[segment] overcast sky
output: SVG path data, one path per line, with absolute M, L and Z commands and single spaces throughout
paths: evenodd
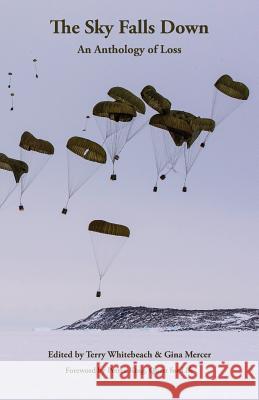
M 101 2 L 80 0 L 10 1 L 1 0 L 1 61 L 0 66 L 1 152 L 19 158 L 19 140 L 23 131 L 28 130 L 37 136 L 51 141 L 55 146 L 56 154 L 24 196 L 25 213 L 17 212 L 18 191 L 0 212 L 1 273 L 0 286 L 0 325 L 2 329 L 24 329 L 42 326 L 56 327 L 84 317 L 98 308 L 125 305 L 185 308 L 203 308 L 258 307 L 259 272 L 257 236 L 258 198 L 258 180 L 256 174 L 256 154 L 258 150 L 258 36 L 258 1 L 224 0 L 187 0 L 151 2 L 147 0 L 124 2 L 117 0 Z M 156 194 L 152 192 L 156 171 L 148 127 L 125 147 L 118 164 L 118 182 L 109 181 L 111 163 L 97 172 L 96 176 L 73 198 L 67 217 L 60 214 L 66 198 L 66 143 L 69 136 L 81 135 L 85 116 L 96 102 L 105 99 L 108 88 L 116 85 L 125 86 L 137 94 L 149 83 L 171 100 L 173 109 L 187 110 L 197 115 L 210 116 L 214 82 L 224 72 L 245 83 L 250 87 L 250 98 L 223 122 L 216 130 L 190 175 L 188 193 L 181 193 L 183 173 L 171 174 Z M 208 24 L 208 35 L 159 35 L 118 35 L 114 31 L 107 40 L 99 35 L 53 35 L 49 20 L 55 18 L 83 26 L 86 19 L 99 19 L 101 23 L 111 24 L 120 19 L 130 19 L 134 24 L 140 17 L 158 26 L 161 19 L 171 19 L 177 24 Z M 131 230 L 131 235 L 103 282 L 103 298 L 95 299 L 98 277 L 87 226 L 92 219 L 102 219 L 127 225 Z M 169 47 L 182 47 L 182 55 L 144 55 L 140 57 L 129 55 L 79 55 L 76 50 L 81 45 L 89 47 L 126 44 L 135 47 L 147 47 L 157 44 L 164 44 Z M 14 73 L 15 111 L 10 113 L 10 92 L 7 87 L 9 70 Z M 86 136 L 100 142 L 102 137 L 92 119 Z M 38 57 L 39 79 L 35 80 L 32 60 Z

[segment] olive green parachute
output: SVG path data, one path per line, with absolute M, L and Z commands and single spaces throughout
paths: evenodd
M 107 159 L 106 152 L 102 146 L 95 142 L 91 141 L 91 140 L 80 137 L 72 137 L 68 140 L 67 145 L 67 149 L 68 149 L 75 154 L 85 159 L 86 160 L 96 162 L 101 164 L 105 164 Z
M 115 258 L 118 254 L 124 244 L 130 236 L 130 231 L 127 226 L 108 222 L 103 220 L 94 220 L 89 223 L 88 229 L 90 236 L 94 252 L 96 263 L 97 268 L 99 276 L 99 284 L 96 296 L 99 297 L 101 296 L 101 286 L 102 280 L 110 268 Z
M 120 154 L 123 149 L 128 142 L 143 128 L 145 124 L 142 119 L 144 115 L 137 115 L 136 109 L 141 110 L 140 99 L 136 102 L 137 97 L 125 89 L 116 87 L 111 89 L 109 92 L 110 95 L 122 100 L 110 101 L 103 101 L 96 104 L 93 109 L 93 115 L 97 117 L 95 120 L 99 130 L 103 138 L 103 143 L 108 153 L 111 160 L 113 169 L 110 177 L 114 182 L 117 178 L 115 171 L 115 164 L 119 160 Z M 132 104 L 128 104 L 129 100 Z M 143 122 L 140 126 L 139 123 Z
M 19 210 L 24 210 L 22 202 L 22 198 L 24 193 L 38 176 L 54 153 L 54 146 L 48 141 L 41 139 L 36 138 L 32 133 L 26 131 L 22 134 L 19 145 L 21 149 L 20 152 L 20 156 L 22 161 L 27 163 L 30 165 L 30 169 L 29 174 L 22 176 L 21 181 L 20 190 L 21 188 L 20 197 L 20 201 Z
M 162 129 L 167 130 L 171 134 L 172 138 L 177 146 L 181 146 L 186 141 L 188 148 L 192 145 L 202 131 L 207 131 L 212 133 L 215 128 L 215 122 L 211 119 L 197 117 L 194 115 L 185 111 L 171 110 L 170 113 L 162 115 L 158 114 L 152 116 L 149 123 L 153 126 Z
M 237 99 L 243 100 L 247 100 L 249 96 L 249 89 L 245 84 L 241 82 L 235 81 L 228 75 L 223 75 L 216 81 L 215 86 L 219 91 L 230 97 Z
M 117 236 L 129 237 L 130 235 L 130 231 L 128 227 L 123 225 L 111 223 L 106 221 L 100 220 L 93 220 L 89 225 L 88 230 L 91 231 L 99 233 Z
M 176 145 L 176 146 L 180 146 L 188 139 L 192 137 L 193 131 L 187 118 L 189 113 L 172 111 L 170 113 L 162 115 L 160 114 L 156 114 L 151 117 L 149 124 L 154 127 L 166 130 L 169 132 Z
M 124 102 L 116 101 L 103 101 L 96 104 L 93 109 L 93 115 L 100 117 L 108 118 L 109 119 L 116 122 L 128 122 L 132 120 L 136 115 L 136 112 L 134 108 L 130 105 Z
M 145 107 L 145 103 L 138 97 L 130 91 L 124 88 L 120 87 L 113 87 L 108 91 L 108 95 L 114 99 L 115 100 L 128 104 L 133 107 L 138 113 L 145 114 L 146 109 Z
M 28 173 L 28 165 L 24 162 L 20 160 L 14 159 L 8 157 L 4 154 L 0 152 L 0 169 L 9 171 L 13 173 L 16 183 L 19 183 L 20 179 L 21 178 L 23 174 Z
M 203 131 L 211 133 L 214 131 L 215 127 L 215 122 L 213 119 L 196 117 L 190 121 L 190 125 L 193 131 L 191 138 L 187 139 L 187 147 L 190 148 L 199 136 L 202 131 Z
M 100 166 L 106 164 L 107 158 L 106 152 L 102 146 L 95 142 L 85 138 L 76 136 L 69 138 L 66 146 L 67 150 L 67 161 L 68 173 L 67 177 L 68 189 L 66 206 L 62 209 L 62 214 L 66 214 L 68 210 L 68 205 L 72 196 L 82 188 L 85 184 L 94 174 Z
M 30 132 L 26 131 L 22 134 L 19 146 L 23 149 L 29 151 L 34 151 L 40 153 L 42 153 L 48 155 L 53 155 L 54 153 L 54 146 L 49 142 L 45 140 L 39 139 L 34 136 L 30 133 Z
M 158 113 L 163 114 L 169 113 L 171 108 L 171 102 L 166 98 L 157 92 L 155 88 L 149 85 L 145 87 L 144 87 L 142 91 L 141 92 L 141 96 L 144 101 L 152 108 L 158 112 Z
M 209 132 L 213 132 L 215 125 L 215 121 L 211 119 L 197 117 L 189 112 L 177 110 L 172 110 L 168 113 L 163 115 L 159 114 L 152 116 L 149 123 L 151 126 L 168 132 L 163 135 L 161 132 L 151 129 L 151 134 L 154 149 L 157 174 L 156 182 L 153 190 L 155 193 L 158 189 L 158 178 L 164 180 L 170 171 L 174 170 L 177 163 L 183 153 L 184 157 L 186 177 L 196 160 L 202 146 L 203 136 L 200 134 L 204 131 Z M 196 139 L 201 135 L 200 141 Z M 193 146 L 196 141 L 197 146 Z
M 199 130 L 202 131 L 213 132 L 215 128 L 215 122 L 213 119 L 196 117 L 190 121 L 190 124 L 194 132 L 195 131 Z

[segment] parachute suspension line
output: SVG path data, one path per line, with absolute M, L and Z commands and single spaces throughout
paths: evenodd
M 217 90 L 215 89 L 212 103 L 211 118 L 212 119 L 214 119 L 215 110 L 217 99 Z M 201 148 L 204 148 L 211 135 L 209 132 L 207 132 L 204 140 L 200 145 Z M 229 114 L 227 114 L 223 116 L 217 121 L 216 122 L 216 127 L 222 122 L 226 119 Z M 239 101 L 234 109 L 232 109 L 231 113 L 235 111 L 242 103 L 242 101 Z
M 96 293 L 96 297 L 99 298 L 101 297 L 101 283 L 102 279 L 100 276 L 99 281 L 99 283 L 97 292 Z
M 74 189 L 72 188 L 71 181 L 71 168 L 70 155 L 68 149 L 67 152 L 67 166 L 68 188 L 68 197 L 66 205 L 68 205 L 69 202 L 71 197 L 77 192 L 84 183 L 81 183 L 81 185 L 75 186 Z
M 22 211 L 24 210 L 24 208 L 22 204 L 22 198 L 24 190 L 23 189 L 23 176 L 21 177 L 20 186 L 20 197 L 19 206 L 19 210 Z M 20 157 L 21 161 L 23 159 L 22 154 L 23 154 L 22 152 L 22 148 L 20 148 Z
M 183 192 L 187 192 L 187 185 L 186 187 L 187 178 L 190 172 L 200 153 L 201 149 L 200 147 L 195 155 L 194 150 L 193 144 L 192 146 L 188 148 L 186 141 L 184 144 L 184 154 L 185 172 L 185 176 L 184 185 L 182 190 Z
M 110 268 L 114 260 L 121 251 L 127 240 L 127 238 L 124 238 L 124 240 L 119 249 L 114 253 L 113 258 L 112 256 L 109 262 L 104 270 L 101 274 L 101 280 L 104 277 Z
M 185 175 L 184 184 L 182 188 L 182 192 L 187 192 L 187 185 L 186 187 L 187 177 L 189 172 L 188 165 L 188 156 L 187 145 L 188 144 L 184 143 L 184 154 L 185 170 Z
M 19 206 L 19 210 L 22 211 L 24 210 L 24 207 L 22 203 L 22 198 L 23 194 L 22 189 L 22 183 L 21 181 L 20 188 L 20 195 Z
M 178 146 L 180 147 L 176 146 L 178 147 L 174 148 L 173 153 L 170 154 L 169 150 L 168 153 L 168 157 L 169 161 L 168 163 L 169 165 L 163 175 L 160 176 L 160 179 L 164 180 L 168 174 L 172 171 L 174 171 L 176 174 L 177 170 L 176 171 L 175 167 L 181 155 L 182 149 L 182 147 Z M 168 148 L 168 146 L 165 147 Z
M 176 164 L 179 158 L 178 156 L 177 159 L 174 164 L 172 161 L 171 164 L 165 171 L 164 174 L 161 175 L 160 178 L 162 180 L 166 179 L 167 175 L 172 171 L 175 173 L 177 173 L 178 172 L 175 167 Z
M 110 177 L 111 180 L 114 181 L 117 179 L 117 175 L 115 173 L 115 159 L 113 159 L 112 162 L 112 173 Z
M 111 141 L 111 145 L 110 147 L 108 143 L 108 149 L 109 153 L 112 163 L 112 173 L 110 177 L 110 180 L 114 181 L 118 178 L 117 177 L 115 173 L 115 164 L 116 158 L 115 160 L 116 153 L 117 131 L 118 130 L 116 130 L 109 139 L 110 143 Z M 118 126 L 115 126 L 115 130 L 117 127 Z
M 118 254 L 121 250 L 124 245 L 125 245 L 127 238 L 123 238 L 125 239 L 118 250 L 116 251 L 110 259 L 103 271 L 101 269 L 98 260 L 97 251 L 94 242 L 93 236 L 90 234 L 94 255 L 95 260 L 99 277 L 99 288 L 102 280 L 110 268 L 114 260 Z
M 96 172 L 100 165 L 99 162 L 90 161 L 85 158 L 86 154 L 92 149 L 88 148 L 83 148 L 84 152 L 83 151 L 82 157 L 78 157 L 78 154 L 76 153 L 67 146 L 67 200 L 66 207 L 62 211 L 63 215 L 67 213 L 67 207 L 70 200 L 74 194 L 80 190 L 84 185 Z M 80 163 L 88 161 L 88 165 L 82 164 Z M 87 139 L 79 138 L 82 140 L 87 142 Z M 75 138 L 71 138 L 70 140 Z
M 162 132 L 162 136 L 163 137 L 159 136 L 161 140 L 162 137 L 162 143 L 160 139 L 160 144 L 161 145 L 160 152 L 155 139 L 159 137 L 155 135 L 160 135 L 161 135 L 161 132 L 155 132 L 153 127 L 150 127 L 150 131 L 151 139 L 153 147 L 153 151 L 155 160 L 157 174 L 156 179 L 155 185 L 153 187 L 153 192 L 157 192 L 158 190 L 158 181 L 161 173 L 165 167 L 165 163 L 163 159 L 165 155 L 166 149 L 167 149 L 165 137 Z
M 131 137 L 130 135 L 128 134 L 132 131 L 134 123 L 134 120 L 131 121 L 126 123 L 128 124 L 126 125 L 130 125 L 128 131 L 127 129 L 127 134 L 126 139 L 123 144 L 119 150 L 117 155 L 119 155 L 124 148 L 127 143 L 136 135 L 136 133 L 135 131 Z
M 158 190 L 158 183 L 159 175 L 158 173 L 155 184 L 153 188 L 153 192 L 157 192 Z
M 35 77 L 38 79 L 39 78 L 38 71 L 37 63 L 38 61 L 35 57 L 33 60 L 34 69 L 35 73 Z
M 22 198 L 24 193 L 31 185 L 40 173 L 46 166 L 50 158 L 50 156 L 46 154 L 47 155 L 40 155 L 41 157 L 45 157 L 41 160 L 38 160 L 39 162 L 38 166 L 36 165 L 37 161 L 37 154 L 35 151 L 29 150 L 23 150 L 23 148 L 20 148 L 20 160 L 26 162 L 30 165 L 33 166 L 31 170 L 33 172 L 29 172 L 27 177 L 27 174 L 22 176 L 20 180 L 20 199 L 19 210 L 23 211 L 24 209 L 22 202 Z
M 239 108 L 241 104 L 243 104 L 244 100 L 232 99 L 227 98 L 226 95 L 220 95 L 218 90 L 215 89 L 214 97 L 213 99 L 211 117 L 216 123 L 216 127 L 221 123 L 231 114 Z M 225 112 L 221 112 L 217 119 L 216 110 L 217 112 L 216 107 L 217 103 L 218 105 L 222 104 L 222 109 L 223 107 Z
M 160 170 L 159 166 L 160 162 L 159 164 L 159 159 L 157 154 L 155 150 L 155 147 L 154 150 L 154 154 L 156 163 L 157 175 L 154 187 L 153 188 L 153 192 L 157 192 L 158 190 L 158 181 L 161 170 Z
M 10 111 L 13 111 L 14 109 L 14 93 L 12 93 L 10 94 L 11 98 L 11 106 Z
M 71 192 L 70 177 L 70 166 L 69 153 L 67 149 L 67 199 L 65 207 L 62 210 L 62 214 L 66 215 L 68 210 L 68 206 L 71 196 Z
M 122 151 L 126 145 L 136 134 L 135 131 L 131 137 L 130 134 L 130 133 L 133 129 L 134 124 L 134 120 L 129 121 L 131 122 L 124 123 L 122 124 L 127 124 L 117 130 L 117 142 L 116 155 L 114 156 L 119 156 Z
M 132 121 L 127 123 L 123 123 L 123 127 L 121 122 L 115 122 L 114 129 L 114 130 L 108 138 L 107 136 L 107 141 L 106 146 L 108 150 L 113 166 L 113 172 L 110 178 L 113 181 L 117 179 L 115 172 L 115 162 L 119 160 L 119 155 L 125 146 L 128 140 L 129 133 L 132 127 Z
M 21 178 L 21 182 L 22 194 L 28 189 L 40 173 L 46 166 L 50 159 L 50 156 L 46 154 L 47 155 L 44 155 L 43 163 L 38 167 L 34 174 L 28 174 L 28 178 L 23 176 Z M 24 156 L 23 158 L 23 154 L 30 154 L 30 157 L 28 157 L 28 162 L 26 162 L 30 165 L 36 164 L 35 159 L 37 162 L 37 153 L 33 151 L 27 151 L 23 153 L 23 149 L 21 147 L 21 151 L 20 158 L 22 161 L 26 161 Z M 24 182 L 28 181 L 27 182 L 27 183 Z
M 22 182 L 21 180 L 20 187 L 20 191 L 19 206 L 19 210 L 21 211 L 25 210 L 24 209 L 22 202 L 23 193 L 22 188 Z
M 136 131 L 134 131 L 133 135 L 130 136 L 130 134 L 127 141 L 128 142 L 134 137 L 141 131 L 142 131 L 145 126 L 147 126 L 148 122 L 148 120 L 146 120 L 141 126 L 136 129 Z M 133 127 L 134 126 L 134 122 L 132 122 Z
M 189 162 L 189 168 L 187 169 L 189 169 L 188 173 L 191 170 L 194 164 L 198 158 L 199 156 L 203 146 L 200 145 L 200 146 L 195 156 L 194 153 L 192 145 L 189 150 L 189 154 L 190 153 L 188 164 Z
M 0 208 L 5 204 L 8 199 L 12 194 L 15 190 L 18 184 L 16 183 L 8 192 L 7 194 L 0 204 Z
M 124 147 L 127 142 L 128 142 L 130 138 L 134 136 L 135 136 L 135 132 L 134 131 L 132 136 L 130 134 L 133 129 L 133 126 L 135 121 L 132 119 L 133 120 L 127 123 L 128 124 L 130 125 L 128 131 L 127 129 L 127 133 L 125 143 L 123 147 Z
M 94 241 L 92 236 L 90 233 L 90 238 L 92 243 L 93 253 L 94 251 L 94 256 L 98 272 L 99 278 L 99 282 L 98 289 L 96 293 L 96 297 L 101 297 L 101 285 L 102 279 L 104 275 L 105 274 L 101 272 L 99 264 L 97 255 L 96 250 L 94 243 Z
M 10 72 L 8 73 L 9 79 L 8 87 L 10 90 L 12 83 L 12 74 L 13 76 L 12 72 Z
M 216 89 L 214 89 L 213 99 L 212 100 L 211 115 L 211 119 L 213 119 L 215 111 L 215 107 L 216 103 L 217 93 Z M 210 134 L 211 133 L 207 132 L 205 137 L 203 141 L 200 145 L 201 148 L 205 148 L 207 142 L 210 136 Z M 198 155 L 197 156 L 198 158 Z
M 121 123 L 120 122 L 117 124 L 126 124 L 122 127 L 118 125 L 115 134 L 115 136 L 113 154 L 116 161 L 116 157 L 119 157 L 120 154 L 129 140 L 129 134 L 132 129 L 133 123 L 133 119 L 132 121 L 125 123 L 127 122 Z
M 88 124 L 90 117 L 88 114 L 85 118 L 84 126 L 82 130 L 84 132 L 88 131 L 87 130 Z
M 226 118 L 240 107 L 243 102 L 241 101 L 239 101 L 235 108 L 227 115 L 226 115 L 217 121 L 216 125 L 218 126 L 219 124 L 223 122 Z
M 212 120 L 214 115 L 215 109 L 215 105 L 216 103 L 217 93 L 215 89 L 214 92 L 212 102 L 211 114 L 211 118 Z

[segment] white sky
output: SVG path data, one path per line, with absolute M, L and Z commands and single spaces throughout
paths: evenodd
M 258 148 L 258 40 L 257 1 L 223 0 L 172 1 L 168 0 L 153 3 L 148 0 L 124 2 L 117 0 L 101 2 L 91 1 L 1 1 L 1 61 L 0 66 L 1 152 L 19 158 L 19 139 L 23 131 L 28 130 L 38 136 L 52 141 L 56 149 L 56 155 L 24 196 L 26 212 L 18 214 L 16 195 L 0 212 L 1 232 L 0 328 L 26 328 L 42 326 L 58 326 L 82 318 L 100 307 L 127 305 L 143 305 L 159 307 L 200 308 L 258 307 L 259 273 L 257 259 L 258 180 L 256 174 L 256 155 Z M 96 175 L 73 199 L 69 214 L 65 217 L 60 214 L 66 195 L 66 155 L 65 144 L 70 136 L 81 135 L 85 117 L 97 101 L 105 99 L 107 90 L 114 85 L 126 86 L 138 95 L 145 85 L 152 84 L 163 94 L 172 100 L 172 108 L 187 110 L 197 115 L 210 116 L 214 81 L 225 72 L 244 82 L 250 87 L 250 99 L 219 126 L 193 170 L 189 182 L 189 190 L 186 195 L 181 192 L 183 174 L 172 174 L 156 194 L 152 193 L 155 174 L 155 167 L 148 127 L 125 148 L 118 165 L 118 182 L 109 182 L 110 164 Z M 66 18 L 68 22 L 83 25 L 85 20 L 98 18 L 103 23 L 113 23 L 120 19 L 129 19 L 133 22 L 140 18 L 148 18 L 150 23 L 159 24 L 160 19 L 170 19 L 179 24 L 208 24 L 210 33 L 206 35 L 113 35 L 107 40 L 95 35 L 52 35 L 49 20 L 54 18 Z M 124 224 L 130 227 L 132 235 L 104 280 L 102 300 L 95 299 L 98 277 L 87 227 L 91 219 L 103 219 Z M 183 54 L 153 56 L 79 55 L 75 52 L 81 44 L 89 47 L 97 45 L 125 45 L 147 47 L 157 43 L 173 47 L 182 47 Z M 15 111 L 9 112 L 10 99 L 7 87 L 9 70 L 14 73 Z M 88 137 L 101 142 L 101 138 L 93 120 L 89 126 Z M 39 80 L 33 79 L 33 57 L 39 58 Z

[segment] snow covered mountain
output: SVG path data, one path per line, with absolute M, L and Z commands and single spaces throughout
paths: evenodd
M 129 307 L 116 307 L 112 308 L 105 308 L 97 311 L 86 318 L 69 325 L 64 326 L 58 329 L 69 330 L 75 330 L 94 329 L 107 330 L 114 329 L 159 328 L 165 331 L 185 331 L 189 330 L 198 331 L 231 331 L 236 330 L 243 331 L 247 330 L 251 331 L 255 331 L 259 329 L 259 309 L 233 309 L 199 310 L 185 310 L 165 308 Z

